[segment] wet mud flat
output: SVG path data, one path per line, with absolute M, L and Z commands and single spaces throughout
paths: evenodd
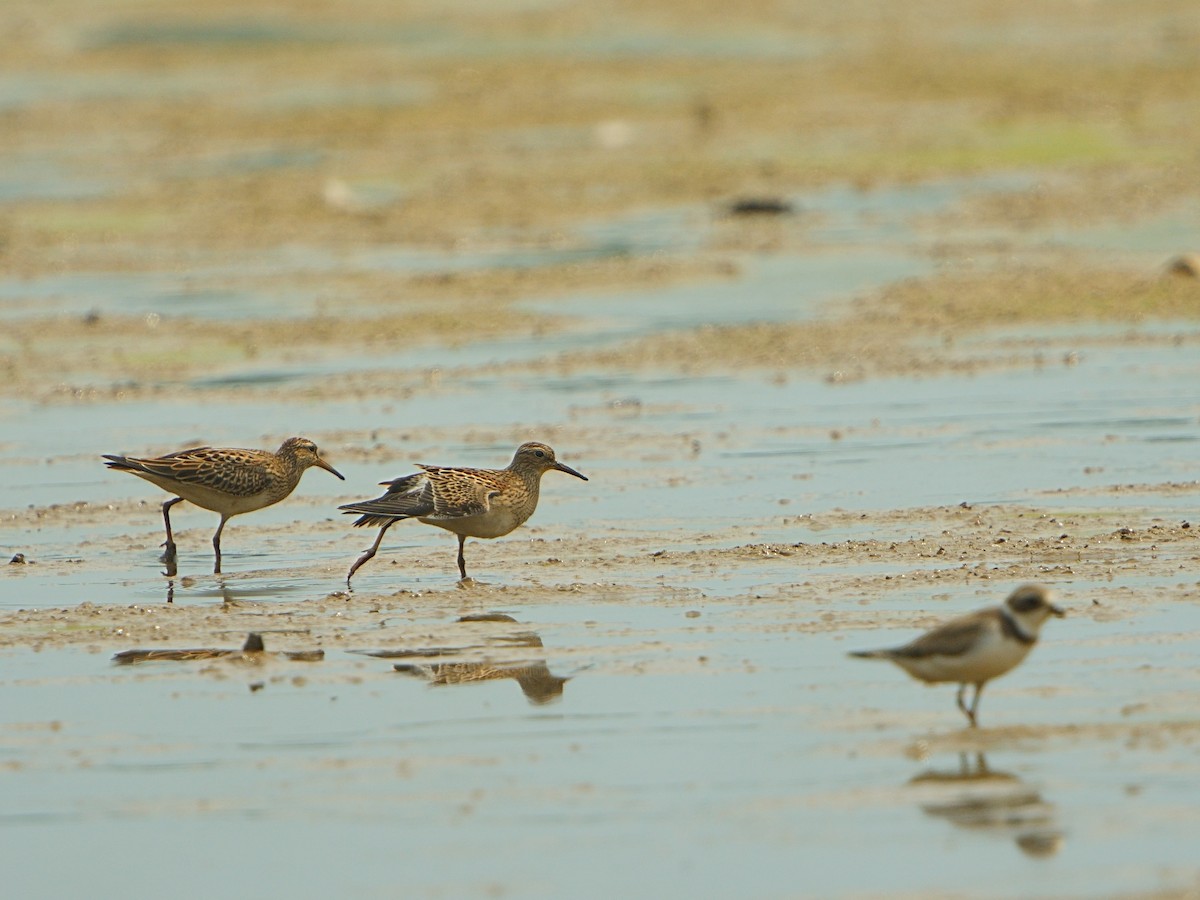
M 6 713 L 1 725 L 8 830 L 29 895 L 85 890 L 94 876 L 51 864 L 64 843 L 102 868 L 134 844 L 150 862 L 110 877 L 148 891 L 168 879 L 199 883 L 214 867 L 235 878 L 270 868 L 279 887 L 304 896 L 407 882 L 418 895 L 698 893 L 731 876 L 757 896 L 1034 893 L 1186 896 L 1194 884 L 1196 588 L 1194 334 L 1186 317 L 1130 326 L 1086 319 L 1077 325 L 894 332 L 845 365 L 854 319 L 834 319 L 812 358 L 790 352 L 807 325 L 778 325 L 765 345 L 758 324 L 698 325 L 572 349 L 590 319 L 523 347 L 483 341 L 443 351 L 453 367 L 361 365 L 352 345 L 334 344 L 322 372 L 269 359 L 213 383 L 96 382 L 86 390 L 56 390 L 12 412 L 2 534 L 23 561 L 0 572 Z M 353 531 L 335 509 L 421 461 L 500 466 L 526 437 L 544 438 L 591 482 L 546 481 L 538 512 L 521 532 L 467 546 L 477 585 L 456 586 L 453 537 L 409 522 L 395 529 L 348 593 L 344 573 L 374 534 Z M 161 494 L 104 472 L 98 454 L 195 442 L 272 444 L 293 429 L 313 437 L 352 483 L 307 477 L 287 502 L 233 522 L 224 534 L 225 576 L 210 576 L 213 515 L 181 506 L 175 515 L 180 577 L 160 575 Z M 1052 585 L 1069 610 L 1020 669 L 989 687 L 978 732 L 964 729 L 949 689 L 925 689 L 892 669 L 846 659 L 848 650 L 899 643 L 939 620 L 1000 599 L 1025 580 Z M 115 653 L 200 650 L 220 654 L 117 665 Z M 84 428 L 95 447 L 64 447 L 63 436 Z M 237 652 L 251 632 L 262 635 L 267 653 Z M 723 278 L 684 297 L 738 284 Z
M 102 859 L 128 840 L 164 855 L 179 835 L 207 841 L 202 855 L 192 845 L 122 881 L 149 887 L 168 873 L 198 878 L 216 852 L 225 872 L 278 863 L 280 885 L 300 892 L 411 879 L 414 891 L 637 892 L 666 867 L 679 887 L 733 875 L 752 893 L 922 893 L 950 888 L 980 896 L 1036 891 L 1052 876 L 1068 893 L 1186 896 L 1200 720 L 1195 713 L 1197 531 L 1178 515 L 1154 513 L 1159 497 L 1195 496 L 1195 485 L 1148 485 L 1118 511 L 1093 507 L 1085 489 L 1040 507 L 1001 504 L 826 513 L 812 524 L 828 539 L 761 540 L 760 526 L 730 526 L 720 549 L 678 522 L 651 535 L 533 528 L 470 548 L 479 582 L 456 586 L 449 535 L 415 535 L 362 571 L 354 593 L 338 585 L 354 552 L 333 563 L 341 523 L 276 526 L 322 560 L 256 568 L 255 553 L 228 553 L 225 576 L 203 575 L 204 553 L 187 555 L 197 573 L 176 580 L 171 604 L 152 547 L 131 550 L 123 536 L 89 552 L 119 561 L 98 578 L 125 599 L 0 615 L 12 700 L 1 729 L 7 773 L 21 787 L 6 818 L 14 840 L 41 873 L 44 833 L 78 836 Z M 998 600 L 1017 582 L 1051 585 L 1069 616 L 1053 623 L 1025 665 L 989 687 L 981 727 L 970 730 L 953 707 L 953 688 L 924 689 L 891 668 L 846 659 L 846 651 L 893 644 L 946 617 Z M 5 595 L 44 596 L 73 577 L 54 562 L 27 563 L 6 573 Z M 294 848 L 342 842 L 336 864 L 295 865 Z M 635 874 L 598 865 L 597 843 L 639 866 Z M 35 883 L 57 891 L 79 884 L 68 870 Z M 512 853 L 512 840 L 537 844 L 536 860 Z M 265 654 L 240 649 L 247 633 L 262 635 Z M 992 894 L 975 883 L 981 870 L 1004 885 Z M 467 853 L 449 876 L 437 861 Z
M 267 9 L 207 0 L 197 6 L 58 4 L 8 12 L 0 37 L 0 364 L 9 388 L 0 399 L 0 812 L 14 896 L 211 891 L 215 882 L 301 896 L 705 896 L 719 883 L 750 896 L 1194 896 L 1198 888 L 1197 545 L 1197 281 L 1167 262 L 1199 247 L 1195 96 L 1200 28 L 1193 4 L 914 3 L 890 11 L 772 6 L 505 4 L 484 11 L 362 3 L 335 16 L 317 6 Z M 396 526 L 348 592 L 345 571 L 371 539 L 335 511 L 418 462 L 502 466 L 526 439 L 546 440 L 591 482 L 547 476 L 534 519 L 506 538 L 467 544 L 474 584 L 456 585 L 453 536 L 411 522 Z M 286 502 L 231 522 L 223 538 L 225 575 L 211 575 L 212 514 L 178 506 L 179 575 L 161 575 L 162 493 L 102 468 L 100 453 L 158 453 L 201 444 L 268 447 L 297 432 L 314 439 L 349 481 L 308 476 Z M 1017 670 L 987 687 L 979 729 L 965 729 L 950 686 L 926 689 L 891 667 L 848 659 L 846 651 L 897 644 L 946 618 L 1001 599 L 1020 582 L 1047 583 L 1068 611 Z

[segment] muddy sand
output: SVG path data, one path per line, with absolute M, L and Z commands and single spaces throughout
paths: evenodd
M 703 894 L 719 877 L 755 896 L 1194 896 L 1195 888 L 1197 578 L 1196 445 L 1200 282 L 1170 260 L 1197 251 L 1200 25 L 1193 3 L 914 2 L 902 6 L 740 3 L 264 4 L 132 2 L 113 7 L 62 0 L 0 11 L 0 366 L 8 388 L 0 402 L 0 548 L 0 640 L 9 710 L 0 726 L 2 794 L 23 897 L 111 886 L 50 862 L 49 849 L 69 843 L 99 868 L 136 844 L 145 863 L 121 884 L 190 894 L 215 869 L 236 884 L 267 867 L 278 891 L 388 893 L 398 883 L 420 896 Z M 466 546 L 474 583 L 456 583 L 453 536 L 412 522 L 397 526 L 348 592 L 344 573 L 371 538 L 335 511 L 416 462 L 499 466 L 528 438 L 546 440 L 591 482 L 547 476 L 538 512 L 523 530 Z M 348 482 L 310 472 L 287 502 L 231 522 L 224 535 L 225 575 L 209 575 L 215 515 L 178 506 L 179 577 L 160 574 L 161 493 L 102 467 L 100 453 L 159 453 L 190 445 L 273 446 L 295 432 L 315 439 Z M 923 691 L 898 672 L 845 659 L 845 650 L 896 642 L 1033 580 L 1051 585 L 1069 610 L 1019 671 L 988 689 L 981 730 L 963 729 L 949 688 Z M 121 666 L 110 657 L 133 649 L 160 656 Z M 540 863 L 510 853 L 514 830 Z

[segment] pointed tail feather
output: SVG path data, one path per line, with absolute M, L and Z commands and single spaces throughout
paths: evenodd
M 398 516 L 374 514 L 363 514 L 351 524 L 355 527 L 370 526 L 383 526 L 409 517 L 407 516 Z M 346 508 L 345 513 L 350 514 L 361 510 L 347 509 Z
M 407 518 L 413 517 L 414 513 L 397 508 L 392 504 L 386 502 L 389 498 L 385 497 L 375 500 L 363 501 L 342 505 L 337 507 L 346 514 L 359 514 L 360 518 L 353 523 L 356 527 L 366 525 L 382 525 Z
M 411 492 L 407 493 L 389 493 L 375 499 L 360 501 L 339 506 L 339 509 L 348 514 L 357 513 L 363 516 L 364 520 L 356 521 L 354 525 L 367 524 L 384 524 L 389 521 L 429 515 L 434 512 L 434 505 L 431 498 L 423 494 Z
M 121 471 L 140 471 L 141 467 L 133 461 L 124 456 L 104 454 L 102 457 L 109 468 Z

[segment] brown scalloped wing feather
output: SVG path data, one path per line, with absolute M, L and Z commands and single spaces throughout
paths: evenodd
M 275 455 L 264 451 L 237 449 L 218 449 L 203 447 L 181 451 L 152 459 L 129 459 L 147 473 L 184 484 L 193 484 L 235 495 L 248 496 L 269 490 L 276 482 L 278 474 L 275 470 Z

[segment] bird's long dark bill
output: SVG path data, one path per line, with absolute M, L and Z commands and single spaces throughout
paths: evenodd
M 333 474 L 341 480 L 345 481 L 345 477 L 326 461 L 318 457 L 314 464 Z
M 556 462 L 553 468 L 576 477 L 587 482 L 590 479 L 570 467 L 560 462 Z

